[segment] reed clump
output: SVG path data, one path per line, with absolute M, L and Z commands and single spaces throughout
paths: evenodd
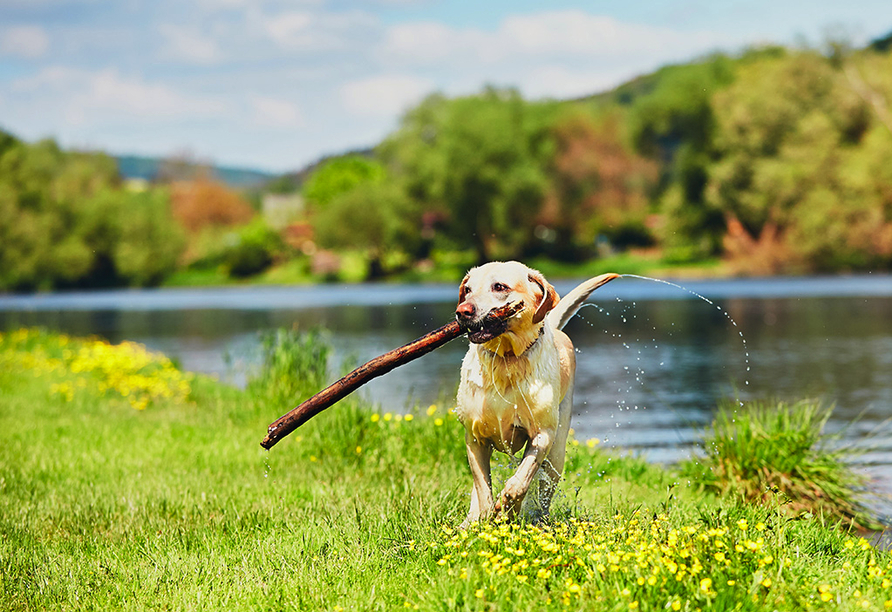
M 722 404 L 713 423 L 706 433 L 703 445 L 706 456 L 685 462 L 680 468 L 685 475 L 694 479 L 705 489 L 721 495 L 736 495 L 748 502 L 772 503 L 779 499 L 789 512 L 797 515 L 807 513 L 863 527 L 873 527 L 874 523 L 865 510 L 862 501 L 867 478 L 852 468 L 851 459 L 857 451 L 842 442 L 840 433 L 827 433 L 826 428 L 833 409 L 813 400 L 803 400 L 791 403 L 782 401 L 755 401 L 744 404 L 729 401 Z

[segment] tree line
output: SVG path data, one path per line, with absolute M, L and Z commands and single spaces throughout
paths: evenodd
M 63 151 L 51 139 L 28 144 L 0 131 L 0 291 L 159 284 L 176 272 L 201 269 L 221 270 L 224 277 L 249 277 L 281 263 L 312 274 L 310 260 L 324 252 L 361 254 L 369 279 L 434 264 L 461 253 L 461 262 L 537 258 L 576 263 L 635 248 L 659 253 L 664 262 L 682 264 L 722 258 L 730 272 L 744 274 L 801 273 L 892 268 L 892 56 L 890 45 L 874 44 L 858 51 L 834 44 L 823 51 L 766 47 L 733 55 L 719 54 L 656 71 L 602 94 L 572 101 L 529 101 L 514 90 L 489 87 L 477 94 L 451 98 L 435 93 L 404 114 L 396 130 L 371 151 L 326 159 L 306 175 L 280 177 L 266 188 L 271 193 L 300 189 L 304 203 L 287 228 L 273 228 L 259 211 L 260 194 L 239 193 L 213 181 L 190 164 L 173 159 L 157 182 L 137 189 L 122 182 L 113 159 L 101 153 Z
M 318 169 L 304 187 L 320 244 L 335 249 L 363 248 L 380 271 L 389 260 L 397 266 L 452 249 L 472 249 L 477 260 L 544 256 L 569 262 L 592 258 L 607 250 L 647 247 L 659 249 L 666 261 L 684 263 L 722 256 L 734 273 L 794 273 L 892 268 L 892 82 L 892 57 L 887 47 L 850 51 L 836 47 L 827 52 L 768 47 L 733 56 L 718 54 L 693 63 L 668 67 L 599 96 L 568 102 L 529 102 L 513 90 L 489 88 L 476 95 L 455 98 L 433 95 L 405 114 L 398 128 L 367 157 L 334 159 Z

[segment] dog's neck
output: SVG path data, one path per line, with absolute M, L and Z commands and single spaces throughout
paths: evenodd
M 545 332 L 544 323 L 534 327 L 523 333 L 518 333 L 513 331 L 509 331 L 487 342 L 480 345 L 485 351 L 494 355 L 501 357 L 518 357 L 522 356 L 532 349 L 539 341 Z

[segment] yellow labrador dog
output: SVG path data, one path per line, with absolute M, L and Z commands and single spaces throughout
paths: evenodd
M 516 516 L 533 481 L 541 467 L 544 477 L 539 489 L 536 514 L 547 515 L 553 494 L 563 470 L 572 406 L 575 365 L 574 349 L 570 339 L 561 329 L 594 290 L 618 276 L 614 274 L 605 274 L 582 283 L 562 299 L 540 273 L 518 262 L 493 262 L 470 270 L 461 284 L 456 318 L 468 332 L 471 344 L 462 365 L 456 412 L 466 431 L 467 454 L 473 479 L 470 510 L 463 525 L 499 515 Z M 526 447 L 517 470 L 505 483 L 497 501 L 493 499 L 490 465 L 493 449 L 512 455 Z M 495 318 L 491 313 L 511 303 L 522 303 L 522 308 L 508 319 Z

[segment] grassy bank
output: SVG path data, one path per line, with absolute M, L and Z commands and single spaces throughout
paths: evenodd
M 258 446 L 268 423 L 325 379 L 326 350 L 316 337 L 270 336 L 266 366 L 243 391 L 178 371 L 165 359 L 134 345 L 117 346 L 24 330 L 0 338 L 0 609 L 353 610 L 717 610 L 886 609 L 892 606 L 892 558 L 838 523 L 831 512 L 791 510 L 784 494 L 746 503 L 738 488 L 722 489 L 630 457 L 603 453 L 595 440 L 576 440 L 553 518 L 546 524 L 486 524 L 461 533 L 455 529 L 467 508 L 469 485 L 461 428 L 444 406 L 388 406 L 378 411 L 350 398 L 316 418 L 268 453 Z M 503 461 L 497 480 L 509 470 Z
M 725 278 L 733 275 L 733 271 L 720 260 L 716 258 L 689 264 L 679 264 L 666 261 L 657 251 L 643 250 L 626 252 L 575 263 L 562 262 L 542 257 L 526 261 L 530 266 L 540 270 L 551 280 L 587 278 L 609 271 L 633 274 L 678 278 Z M 178 270 L 165 279 L 164 286 L 177 287 L 221 286 L 243 284 L 278 285 L 304 285 L 331 282 L 357 283 L 368 280 L 369 261 L 362 253 L 346 252 L 341 254 L 343 267 L 335 274 L 313 274 L 307 259 L 299 257 L 281 262 L 258 274 L 244 278 L 232 278 L 224 266 L 191 268 Z M 440 254 L 432 259 L 379 279 L 388 282 L 418 283 L 431 282 L 458 282 L 470 267 L 476 265 L 473 252 L 458 251 Z

